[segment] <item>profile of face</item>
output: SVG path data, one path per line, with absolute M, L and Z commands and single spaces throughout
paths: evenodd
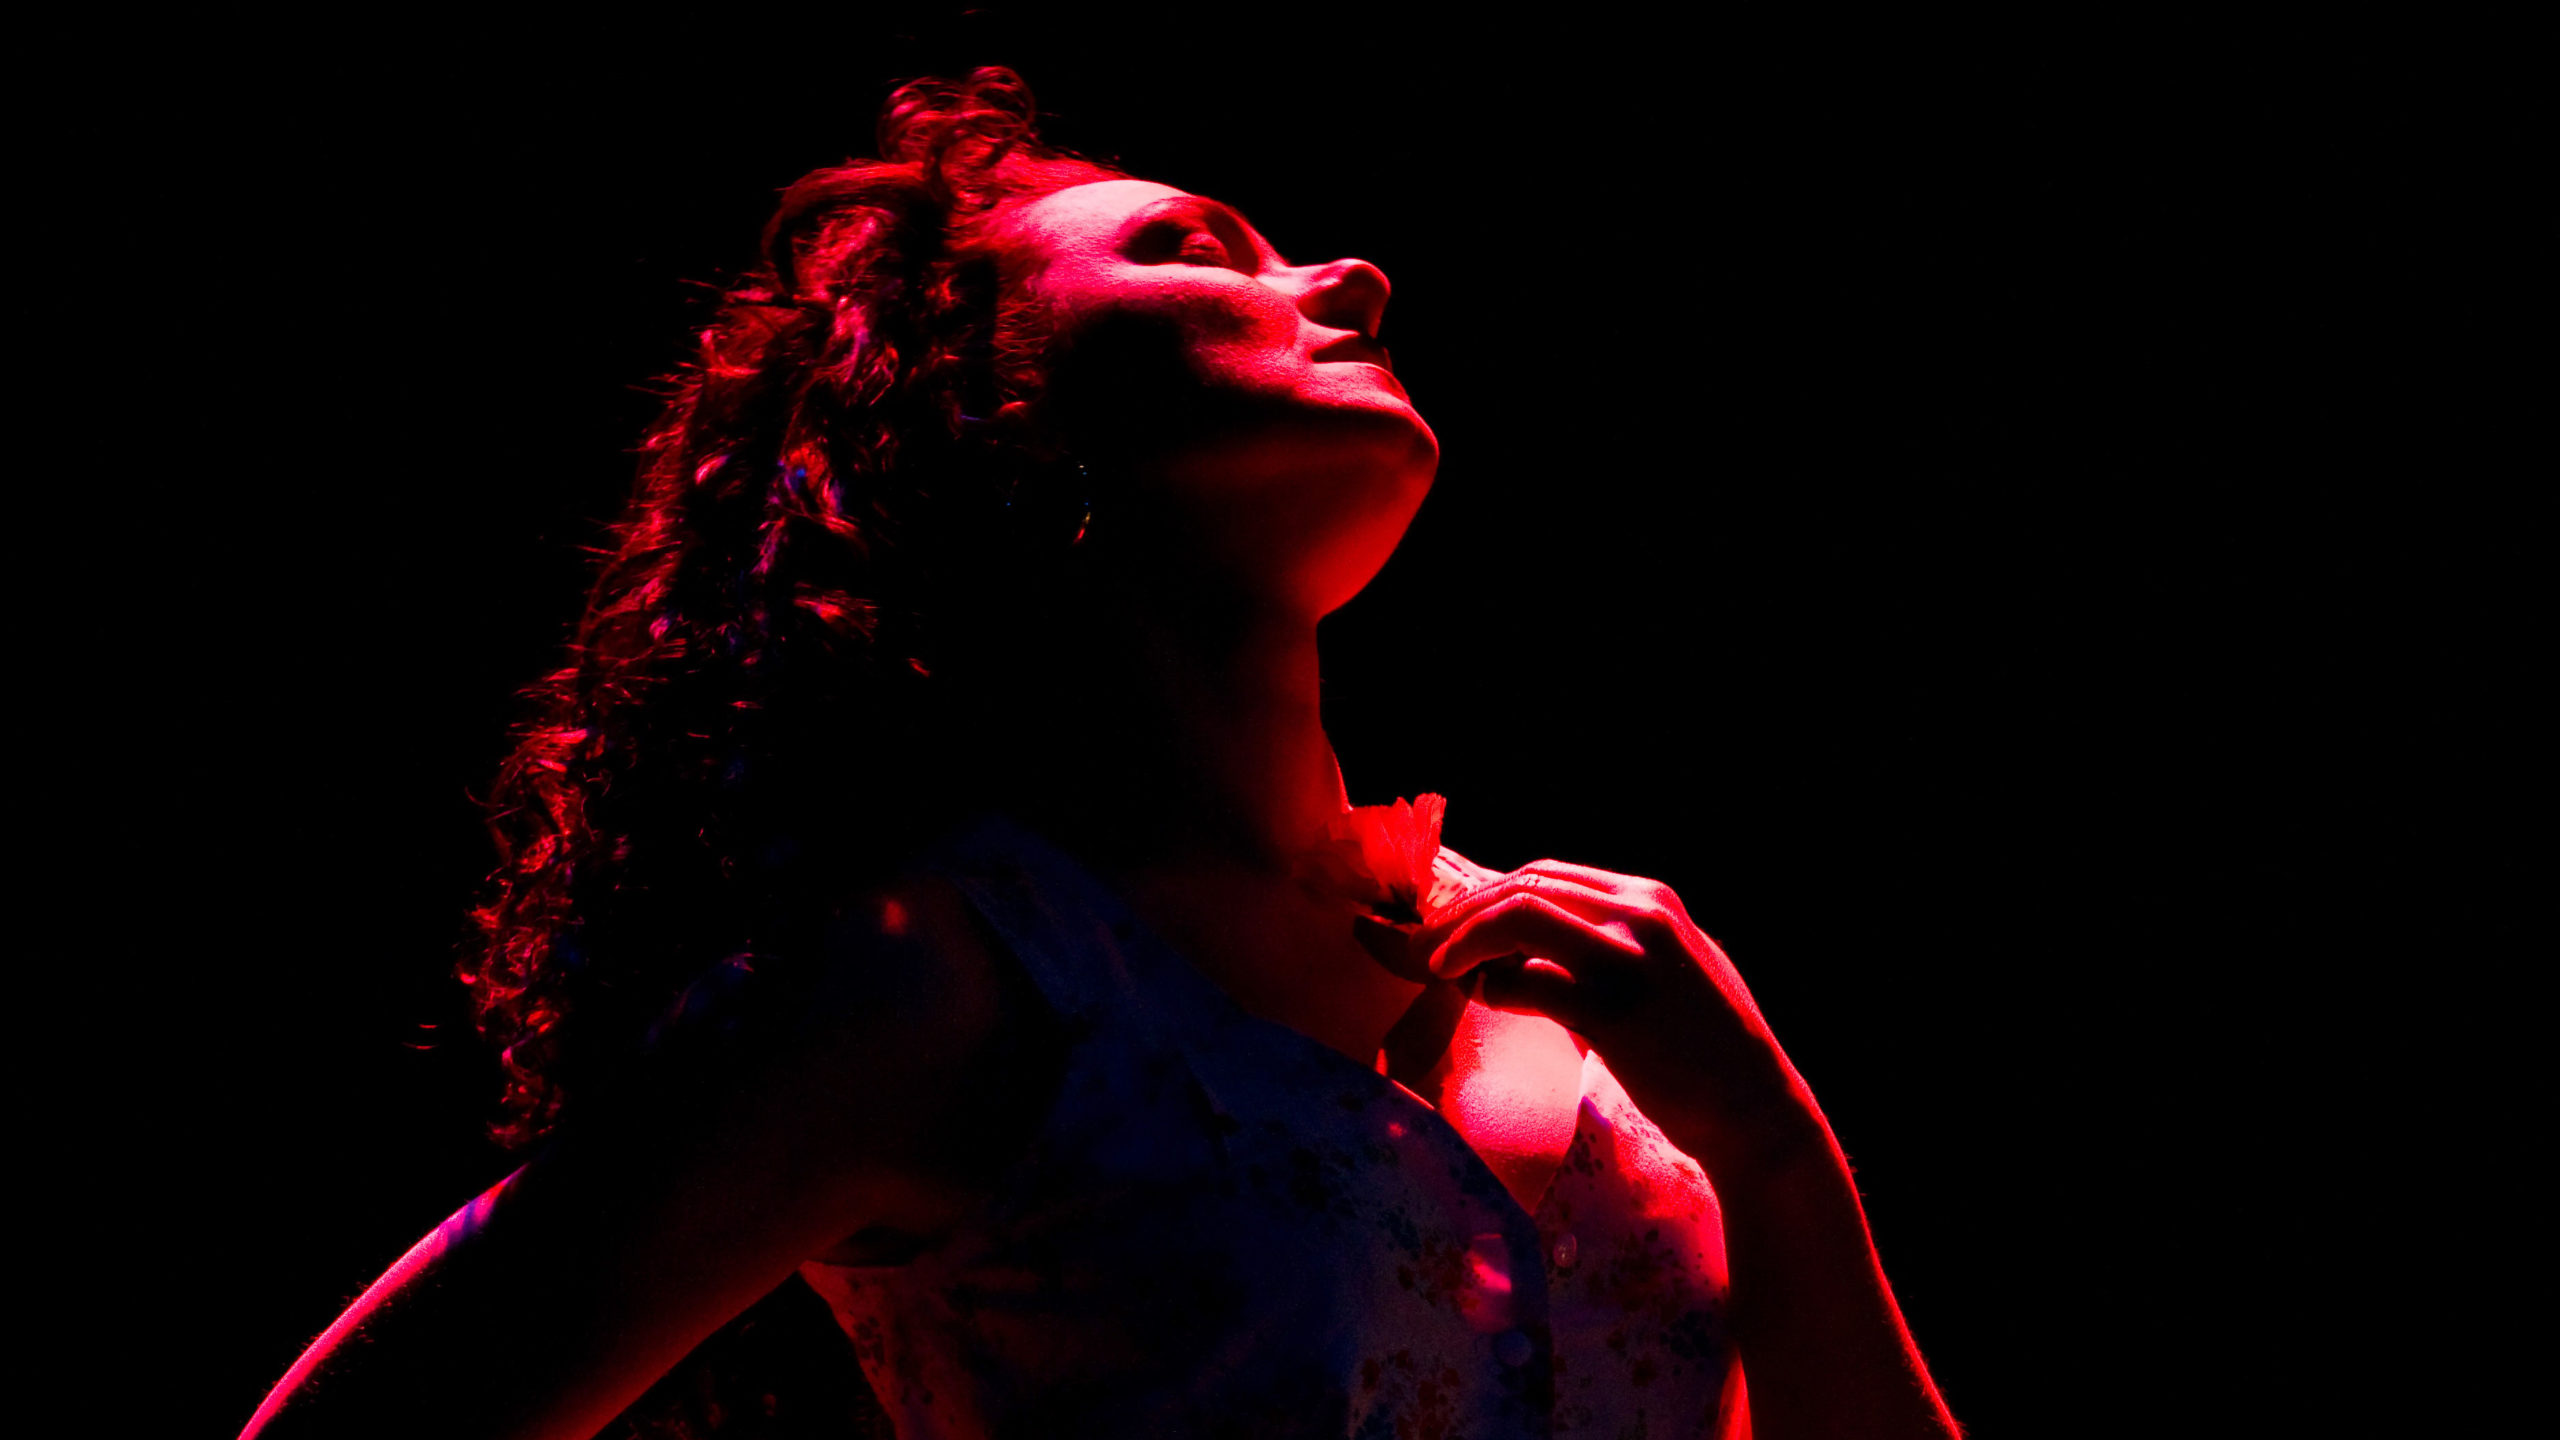
M 1378 268 L 1355 259 L 1293 266 L 1228 206 L 1150 181 L 1108 180 L 1073 186 L 1017 207 L 1003 226 L 1010 275 L 1044 306 L 1052 328 L 1046 389 L 1025 417 L 1040 436 L 1101 472 L 1116 551 L 1180 584 L 1230 591 L 1236 599 L 1320 617 L 1352 598 L 1386 561 L 1420 505 L 1437 467 L 1438 446 L 1375 339 L 1390 287 Z

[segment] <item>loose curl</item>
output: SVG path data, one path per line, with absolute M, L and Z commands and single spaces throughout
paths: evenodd
M 1023 467 L 983 422 L 1006 403 L 1038 394 L 1045 329 L 1003 270 L 992 224 L 1010 205 L 1119 173 L 1039 143 L 1031 94 L 1011 71 L 985 67 L 963 81 L 917 80 L 894 91 L 878 128 L 879 158 L 819 169 L 790 186 L 763 235 L 761 264 L 730 290 L 644 443 L 642 466 L 563 667 L 528 690 L 538 717 L 520 730 L 487 802 L 500 861 L 459 973 L 506 1074 L 497 1138 L 522 1147 L 548 1133 L 571 1098 L 610 1087 L 670 1010 L 710 979 L 784 969 L 815 935 L 817 881 L 891 859 L 943 797 L 934 784 L 938 671 L 964 653 L 972 624 L 997 623 L 1021 568 L 1005 549 L 1003 516 Z

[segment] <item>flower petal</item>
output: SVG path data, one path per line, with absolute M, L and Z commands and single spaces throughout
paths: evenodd
M 1356 907 L 1396 923 L 1418 923 L 1434 884 L 1434 864 L 1440 853 L 1439 836 L 1446 807 L 1445 797 L 1426 793 L 1409 802 L 1400 798 L 1389 805 L 1356 807 L 1329 820 L 1323 840 L 1299 858 L 1294 873 L 1312 892 L 1347 900 Z

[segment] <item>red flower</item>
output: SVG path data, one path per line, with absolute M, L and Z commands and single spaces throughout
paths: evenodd
M 1434 888 L 1434 863 L 1440 852 L 1440 834 L 1447 801 L 1439 794 L 1423 794 L 1408 802 L 1400 798 L 1391 805 L 1356 807 L 1328 822 L 1324 839 L 1300 860 L 1297 873 L 1301 882 L 1316 892 L 1350 901 L 1354 907 L 1392 924 L 1413 925 L 1422 921 Z

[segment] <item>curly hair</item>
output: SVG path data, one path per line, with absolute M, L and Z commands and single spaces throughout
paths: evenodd
M 487 802 L 499 859 L 459 973 L 506 1074 L 497 1138 L 520 1147 L 548 1133 L 571 1097 L 603 1089 L 647 1046 L 653 1025 L 709 976 L 780 968 L 814 936 L 816 878 L 891 860 L 950 795 L 923 756 L 947 730 L 934 719 L 973 624 L 1001 617 L 1023 568 L 1002 538 L 1024 466 L 984 422 L 1005 403 L 1037 396 L 1046 331 L 1004 269 L 993 225 L 1011 205 L 1121 173 L 1038 142 L 1032 96 L 1012 71 L 984 67 L 962 81 L 918 79 L 892 93 L 878 129 L 879 157 L 813 171 L 789 187 L 762 236 L 761 263 L 729 290 L 644 442 L 636 486 L 605 550 L 566 665 L 528 690 L 536 718 L 519 730 Z

